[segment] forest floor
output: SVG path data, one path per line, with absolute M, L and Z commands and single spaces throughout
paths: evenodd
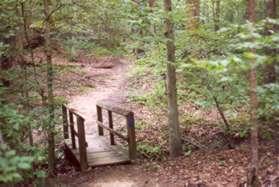
M 141 77 L 132 77 L 130 73 L 134 67 L 127 59 L 108 57 L 90 62 L 83 63 L 79 62 L 75 63 L 82 71 L 77 83 L 84 85 L 88 88 L 78 91 L 69 91 L 68 95 L 70 99 L 69 106 L 77 110 L 84 115 L 86 122 L 86 134 L 93 134 L 97 132 L 95 123 L 96 119 L 96 115 L 95 106 L 97 101 L 106 99 L 112 103 L 126 107 L 134 111 L 137 124 L 136 130 L 137 142 L 140 143 L 147 140 L 154 145 L 159 144 L 163 144 L 160 152 L 155 154 L 155 159 L 142 154 L 136 161 L 129 165 L 125 165 L 102 167 L 95 168 L 84 174 L 76 172 L 71 169 L 59 175 L 60 180 L 72 186 L 115 186 L 119 187 L 142 186 L 185 186 L 190 183 L 203 183 L 209 186 L 236 186 L 245 180 L 247 175 L 247 168 L 249 161 L 249 142 L 243 141 L 232 149 L 220 147 L 218 148 L 195 149 L 185 152 L 185 155 L 173 160 L 169 159 L 166 152 L 167 148 L 166 123 L 166 115 L 165 111 L 159 111 L 151 109 L 141 104 L 130 99 L 131 94 L 141 94 L 146 91 L 152 89 L 152 83 L 157 80 L 145 80 Z M 262 142 L 261 152 L 262 154 L 262 165 L 261 174 L 264 178 L 278 176 L 279 166 L 279 149 L 275 142 Z M 183 130 L 183 135 L 187 132 L 197 139 L 204 139 L 204 143 L 220 139 L 220 129 L 212 126 L 204 124 L 202 127 L 194 125 L 186 130 Z M 188 105 L 182 107 L 182 110 L 192 113 L 197 113 L 202 118 L 208 118 L 213 121 L 212 117 L 217 115 L 215 111 L 211 111 L 210 113 L 202 112 Z M 68 76 L 70 81 L 78 77 Z

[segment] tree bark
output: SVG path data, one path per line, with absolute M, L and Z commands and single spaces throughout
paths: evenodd
M 0 132 L 0 144 L 4 144 L 5 143 L 3 139 L 3 137 L 1 131 Z
M 28 43 L 29 40 L 27 26 L 27 20 L 25 12 L 25 3 L 23 2 L 21 2 L 21 15 L 23 19 L 23 30 L 22 28 L 24 35 L 25 39 Z M 26 106 L 27 112 L 29 111 L 31 106 L 30 107 L 29 98 L 29 89 L 28 87 L 25 91 L 26 102 Z M 33 126 L 29 125 L 28 133 L 29 139 L 29 143 L 32 147 L 33 145 L 33 136 L 32 127 Z M 27 82 L 29 77 L 28 72 L 28 68 L 26 64 L 23 64 L 24 72 L 24 77 L 26 82 Z M 22 45 L 23 47 L 23 42 Z
M 156 1 L 157 0 L 148 0 L 149 8 L 150 6 L 151 11 L 154 11 L 152 9 L 154 8 Z M 150 31 L 154 36 L 156 32 L 156 28 L 155 25 L 152 25 L 151 23 L 150 27 Z
M 221 4 L 221 0 L 215 0 L 214 3 L 214 30 L 217 31 L 219 30 L 220 26 L 220 10 L 221 12 L 220 8 Z
M 51 177 L 55 176 L 55 147 L 54 130 L 55 126 L 54 125 L 54 105 L 53 84 L 53 70 L 52 59 L 50 41 L 50 26 L 49 5 L 49 1 L 47 0 L 43 0 L 44 5 L 45 23 L 45 52 L 47 64 L 47 79 L 48 99 L 48 110 L 49 114 L 48 125 L 48 165 L 49 176 Z
M 204 19 L 203 23 L 208 23 L 210 21 L 209 10 L 208 1 L 203 1 L 202 12 L 201 14 L 204 16 Z
M 275 18 L 277 17 L 276 4 L 277 6 L 276 0 L 267 0 L 266 4 L 267 8 L 266 6 L 267 10 L 267 16 L 271 18 Z
M 156 0 L 148 0 L 149 7 L 151 7 L 151 8 L 155 6 L 155 4 Z
M 172 157 L 176 157 L 182 154 L 182 148 L 180 134 L 179 124 L 178 111 L 177 101 L 176 78 L 176 70 L 174 62 L 175 62 L 175 53 L 174 36 L 173 25 L 171 17 L 169 14 L 172 10 L 172 4 L 171 0 L 164 0 L 164 2 L 165 12 L 168 14 L 166 19 L 165 20 L 165 24 L 167 43 L 166 45 L 167 49 L 167 79 L 168 101 L 168 115 L 169 137 L 169 144 L 170 156 Z
M 187 30 L 192 31 L 198 28 L 199 26 L 200 9 L 200 0 L 187 0 L 187 19 L 188 17 L 187 26 Z
M 276 76 L 276 67 L 275 69 L 276 60 L 274 59 L 272 63 L 266 65 L 265 72 L 265 76 L 264 83 L 266 83 L 267 84 L 276 82 L 277 77 Z M 267 17 L 271 18 L 276 19 L 277 15 L 276 6 L 277 5 L 276 0 L 267 0 L 266 5 L 266 7 Z M 267 50 L 267 53 L 271 56 L 276 56 L 276 49 L 274 50 Z M 273 29 L 276 29 L 274 26 Z
M 258 105 L 257 92 L 256 87 L 257 89 L 257 74 L 255 64 L 255 60 L 251 60 L 251 68 L 249 73 L 250 95 L 250 114 L 251 136 L 251 163 L 250 170 L 248 176 L 248 186 L 254 187 L 259 186 L 258 182 L 258 176 L 259 150 L 258 152 L 259 147 L 258 130 L 257 111 Z M 256 18 L 255 9 L 256 4 L 255 0 L 248 0 L 248 11 L 247 9 L 248 15 L 248 20 L 251 22 L 255 22 Z M 257 51 L 254 49 L 252 49 L 252 52 L 254 53 Z

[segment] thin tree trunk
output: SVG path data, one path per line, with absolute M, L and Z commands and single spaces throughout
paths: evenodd
M 166 45 L 167 45 L 167 79 L 168 101 L 168 114 L 169 136 L 169 142 L 170 156 L 172 157 L 176 157 L 182 154 L 182 148 L 180 134 L 179 124 L 178 111 L 177 100 L 176 79 L 176 70 L 174 62 L 175 62 L 175 50 L 174 39 L 173 24 L 170 16 L 169 14 L 165 20 L 166 33 L 166 37 L 168 40 Z M 171 0 L 164 0 L 165 9 L 166 13 L 171 13 L 172 9 L 172 4 Z
M 199 28 L 200 14 L 200 0 L 186 0 L 186 8 L 187 18 L 186 29 L 191 35 L 191 42 L 194 43 L 198 43 L 199 37 L 195 31 Z M 198 51 L 193 51 L 189 54 L 194 58 L 198 58 L 200 54 L 199 55 Z
M 221 12 L 220 8 L 221 4 L 221 0 L 216 0 L 214 1 L 215 5 L 214 6 L 215 8 L 214 13 L 215 11 L 214 18 L 214 27 L 215 31 L 218 31 L 220 27 L 220 10 Z
M 257 89 L 257 78 L 255 64 L 255 60 L 251 60 L 251 68 L 249 74 L 250 94 L 250 115 L 251 135 L 251 164 L 249 173 L 248 178 L 248 186 L 253 187 L 259 186 L 258 185 L 258 171 L 259 165 L 258 167 L 259 159 L 259 150 L 258 152 L 259 147 L 258 130 L 257 111 L 258 105 L 257 92 L 256 87 Z M 248 20 L 251 22 L 255 22 L 256 18 L 255 11 L 255 0 L 248 0 Z M 252 51 L 254 53 L 256 52 L 253 48 Z
M 154 8 L 156 0 L 148 0 L 148 3 L 151 10 Z M 150 25 L 150 31 L 153 35 L 154 33 L 155 35 L 156 31 L 155 25 Z
M 25 3 L 23 2 L 21 2 L 21 15 L 23 19 L 23 31 L 26 41 L 28 42 L 29 40 L 27 28 L 27 24 L 25 12 Z M 28 133 L 29 139 L 29 143 L 32 147 L 33 145 L 33 139 L 32 128 L 30 124 L 29 126 Z M 27 87 L 26 94 L 26 98 L 27 100 L 26 105 L 27 105 L 26 107 L 28 111 L 30 110 L 29 95 L 29 91 L 27 90 L 29 90 Z M 26 83 L 28 80 L 28 72 L 27 72 L 28 70 L 26 65 L 24 65 L 24 69 L 25 79 Z
M 45 23 L 45 50 L 47 65 L 47 78 L 48 98 L 48 110 L 49 114 L 48 129 L 48 166 L 49 176 L 52 176 L 51 177 L 55 175 L 55 147 L 54 130 L 55 126 L 54 125 L 54 105 L 53 84 L 53 69 L 51 52 L 50 39 L 50 26 L 49 7 L 48 0 L 43 0 L 44 5 Z
M 5 143 L 1 132 L 0 130 L 0 144 L 4 144 Z
M 266 64 L 265 73 L 265 81 L 263 82 L 267 83 L 265 84 L 272 83 L 276 82 L 277 77 L 276 76 L 276 70 L 275 66 L 276 62 L 276 59 L 274 59 L 273 62 L 267 65 Z M 277 15 L 276 6 L 277 5 L 276 0 L 267 0 L 266 7 L 267 13 L 267 17 L 271 18 L 276 19 Z M 268 50 L 267 53 L 269 53 L 270 56 L 276 56 L 276 49 L 274 50 Z M 272 29 L 276 29 L 275 27 Z
M 208 1 L 203 1 L 203 7 L 202 11 L 203 11 L 202 15 L 204 16 L 204 21 L 205 19 L 204 23 L 208 23 L 210 21 L 209 10 Z
M 276 9 L 277 5 L 276 0 L 267 0 L 266 7 L 267 5 L 266 9 L 267 7 L 267 16 L 271 18 L 275 18 L 277 17 L 277 13 Z
M 199 27 L 200 8 L 200 0 L 187 0 L 187 19 L 188 17 L 187 26 L 187 30 L 192 31 L 193 31 Z
M 225 131 L 226 133 L 230 132 L 231 129 L 228 121 L 220 105 L 216 96 L 213 96 L 213 99 L 215 103 L 217 109 L 225 125 Z
M 148 0 L 149 7 L 151 7 L 151 8 L 155 6 L 155 4 L 156 0 Z

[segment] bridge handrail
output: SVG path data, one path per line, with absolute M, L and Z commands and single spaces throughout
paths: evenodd
M 133 112 L 107 103 L 107 102 L 103 101 L 99 101 L 96 106 L 97 112 L 97 120 L 98 132 L 100 136 L 104 136 L 104 129 L 108 130 L 110 133 L 110 139 L 111 145 L 115 145 L 114 135 L 118 136 L 119 137 L 128 142 L 129 156 L 130 159 L 132 160 L 136 158 L 136 146 L 135 129 L 135 125 L 134 114 Z M 113 122 L 112 113 L 115 113 L 123 116 L 126 118 L 127 128 L 127 136 L 125 136 L 118 132 L 113 129 Z M 105 126 L 103 122 L 103 118 L 102 109 L 106 110 L 108 113 L 108 117 L 109 127 Z
M 65 139 L 71 139 L 72 146 L 72 150 L 77 148 L 76 143 L 76 136 L 78 139 L 78 145 L 80 158 L 80 162 L 81 170 L 84 171 L 86 170 L 88 166 L 87 155 L 87 146 L 84 126 L 85 120 L 83 116 L 75 110 L 67 107 L 66 105 L 62 105 L 63 123 L 64 140 Z M 76 117 L 77 128 L 77 132 L 73 126 L 75 125 L 74 120 L 74 116 Z M 70 129 L 70 138 L 69 135 L 69 127 Z
M 132 111 L 121 108 L 117 106 L 112 105 L 104 101 L 99 101 L 98 103 L 97 101 L 97 106 L 98 106 L 108 111 L 110 111 L 123 116 L 127 116 L 133 113 Z

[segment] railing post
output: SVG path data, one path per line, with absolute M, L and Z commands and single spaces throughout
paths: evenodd
M 102 108 L 97 105 L 97 121 L 102 123 L 103 121 L 102 112 Z M 104 131 L 103 128 L 98 125 L 98 124 L 97 122 L 99 136 L 103 136 L 104 135 Z
M 67 109 L 65 105 L 62 105 L 62 113 L 63 121 L 63 125 L 64 139 L 68 139 L 69 138 L 69 134 L 68 127 L 69 127 L 68 122 Z
M 84 126 L 84 119 L 82 117 L 78 116 L 77 117 L 77 123 L 78 133 L 79 149 L 80 159 L 81 171 L 86 171 L 88 167 L 87 156 L 86 146 L 86 142 Z
M 108 116 L 109 124 L 109 128 L 113 129 L 113 123 L 112 112 L 108 110 Z M 110 141 L 111 145 L 115 145 L 115 142 L 114 135 L 111 131 L 110 134 Z
M 70 110 L 69 112 L 69 116 L 70 124 L 71 137 L 72 143 L 72 148 L 75 149 L 76 149 L 75 135 L 74 130 L 74 123 L 73 114 Z
M 135 128 L 134 115 L 135 114 L 131 113 L 126 116 L 127 118 L 128 137 L 129 156 L 130 159 L 133 160 L 136 158 L 136 145 L 135 132 Z

